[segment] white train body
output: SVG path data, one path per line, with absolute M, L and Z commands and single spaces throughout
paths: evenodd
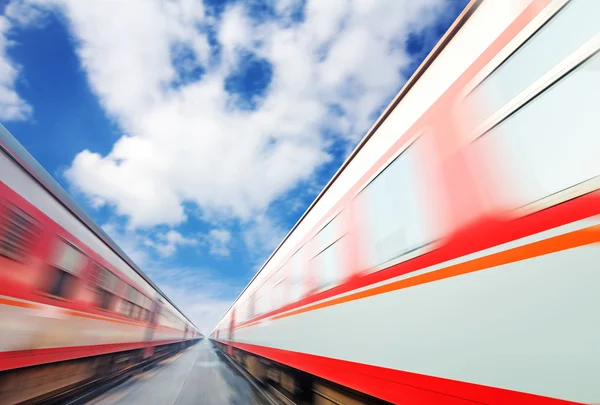
M 141 361 L 157 354 L 184 347 L 201 337 L 199 331 L 127 257 L 74 203 L 66 193 L 16 141 L 4 128 L 0 126 L 0 404 L 18 403 L 49 394 L 108 373 L 114 368 Z
M 407 404 L 534 403 L 599 403 L 600 342 L 600 315 L 596 307 L 600 254 L 600 142 L 598 112 L 600 105 L 600 2 L 593 0 L 484 0 L 471 3 L 322 192 L 209 335 L 226 346 L 276 362 L 390 402 Z

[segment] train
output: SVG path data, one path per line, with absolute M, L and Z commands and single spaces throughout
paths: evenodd
M 0 404 L 32 403 L 80 385 L 118 372 L 123 369 L 189 346 L 203 337 L 198 328 L 78 205 L 4 127 L 0 125 Z
M 258 380 L 275 385 L 314 404 L 587 404 L 600 403 L 600 312 L 597 305 L 600 280 L 600 140 L 598 114 L 600 106 L 600 1 L 596 0 L 474 0 L 469 3 L 228 310 L 208 336 L 225 354 L 248 370 Z

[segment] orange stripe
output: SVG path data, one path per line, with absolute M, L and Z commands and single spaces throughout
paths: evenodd
M 130 325 L 144 327 L 151 327 L 143 323 L 123 320 L 103 317 L 91 314 L 77 312 L 70 310 L 65 312 L 68 314 L 74 316 L 91 319 L 110 322 Z M 156 326 L 152 329 L 162 330 L 182 332 L 183 330 L 172 328 L 165 326 Z
M 110 322 L 130 325 L 137 326 L 145 326 L 145 324 L 136 322 L 122 320 L 103 317 L 91 314 L 83 313 L 72 311 L 66 311 L 67 314 L 73 316 L 85 318 Z
M 104 317 L 91 314 L 83 313 L 72 311 L 66 311 L 67 314 L 74 316 L 91 319 L 124 324 L 143 327 L 150 327 L 150 326 L 142 322 L 129 321 Z M 156 330 L 161 330 L 182 332 L 184 331 L 179 329 L 173 328 L 166 326 L 162 326 L 158 325 L 158 326 L 151 327 Z
M 0 298 L 0 304 L 3 305 L 7 305 L 25 308 L 29 308 L 33 309 L 38 308 L 38 305 L 33 303 L 12 300 L 10 299 Z
M 107 318 L 90 314 L 76 312 L 71 310 L 68 310 L 64 312 L 69 315 L 90 319 L 106 321 L 116 323 L 127 324 L 137 326 L 145 326 L 145 324 L 115 319 Z M 41 309 L 41 305 L 31 302 L 26 302 L 3 298 L 0 297 L 0 305 L 5 305 L 33 309 Z
M 275 320 L 365 298 L 441 280 L 491 268 L 541 256 L 573 248 L 600 242 L 600 224 L 522 246 L 495 253 L 490 255 L 454 265 L 410 278 L 397 281 L 381 286 L 336 298 L 275 316 L 270 319 Z M 252 326 L 262 321 L 258 321 L 242 327 Z

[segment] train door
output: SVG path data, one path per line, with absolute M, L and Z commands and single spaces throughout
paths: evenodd
M 158 314 L 163 303 L 159 300 L 153 300 L 152 303 L 148 324 L 145 335 L 144 341 L 147 343 L 145 352 L 143 357 L 150 357 L 153 353 L 153 349 L 152 342 L 154 338 L 155 331 L 158 323 Z
M 233 355 L 232 344 L 234 336 L 235 316 L 235 309 L 233 309 L 231 313 L 229 328 L 228 333 L 228 343 L 229 355 Z

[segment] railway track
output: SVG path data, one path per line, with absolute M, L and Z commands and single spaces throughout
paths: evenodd
M 108 376 L 89 381 L 59 392 L 19 404 L 20 405 L 79 405 L 91 403 L 100 400 L 112 390 L 154 369 L 170 359 L 175 358 L 186 353 L 182 351 L 164 353 L 148 361 L 130 366 Z M 243 380 L 247 381 L 258 398 L 258 402 L 251 402 L 272 405 L 306 405 L 295 400 L 281 390 L 274 386 L 260 382 L 241 366 L 237 364 L 225 353 L 213 345 L 214 352 L 233 373 L 239 375 Z
M 260 382 L 245 369 L 238 364 L 228 355 L 215 345 L 214 346 L 219 357 L 223 359 L 239 374 L 249 381 L 253 388 L 263 396 L 267 404 L 272 405 L 309 405 L 291 398 L 289 394 L 285 393 L 277 387 L 273 385 Z
M 353 391 L 329 381 L 318 378 L 311 378 L 302 372 L 284 368 L 277 364 L 266 362 L 257 367 L 256 358 L 237 352 L 232 356 L 228 355 L 227 347 L 215 343 L 216 353 L 228 362 L 233 369 L 250 382 L 259 391 L 266 396 L 267 403 L 271 404 L 294 405 L 312 405 L 316 404 L 341 405 L 391 405 L 391 403 L 375 398 L 369 397 L 359 392 Z M 254 375 L 263 376 L 258 378 Z
M 113 388 L 122 384 L 137 374 L 148 370 L 165 360 L 176 355 L 180 352 L 166 352 L 151 359 L 128 367 L 108 376 L 92 380 L 50 395 L 45 395 L 36 399 L 21 403 L 20 405 L 80 405 L 85 404 Z

